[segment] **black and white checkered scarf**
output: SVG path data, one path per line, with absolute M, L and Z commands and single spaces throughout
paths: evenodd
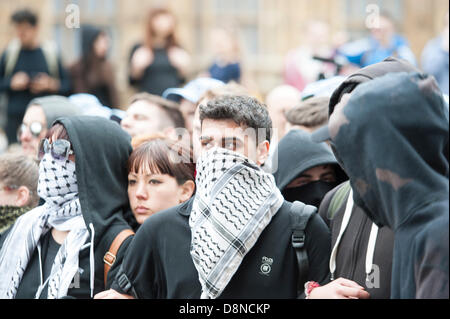
M 39 172 L 38 193 L 41 198 L 45 199 L 45 204 L 34 209 L 18 218 L 5 240 L 0 253 L 0 298 L 5 299 L 14 298 L 28 264 L 36 248 L 40 249 L 40 239 L 52 228 L 62 231 L 70 231 L 55 258 L 48 280 L 39 287 L 35 297 L 39 298 L 42 290 L 48 283 L 48 291 L 47 295 L 49 299 L 60 298 L 67 295 L 68 289 L 78 269 L 78 258 L 79 252 L 89 237 L 89 233 L 86 226 L 81 212 L 75 168 L 75 163 L 71 161 L 56 161 L 47 153 L 40 163 Z
M 202 155 L 197 162 L 196 185 L 197 189 L 189 222 L 192 234 L 191 245 L 191 255 L 195 266 L 198 272 L 202 290 L 201 298 L 215 298 L 219 297 L 240 265 L 247 252 L 252 248 L 265 228 L 282 205 L 284 199 L 276 186 L 273 176 L 265 172 L 255 164 L 240 154 L 221 148 L 213 148 Z

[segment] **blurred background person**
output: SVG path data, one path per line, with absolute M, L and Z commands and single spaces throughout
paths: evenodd
M 304 37 L 300 46 L 288 52 L 285 59 L 284 74 L 284 82 L 289 85 L 293 86 L 302 91 L 307 84 L 332 75 L 335 71 L 335 66 L 332 64 L 313 59 L 314 56 L 325 58 L 332 58 L 335 53 L 330 41 L 330 33 L 329 26 L 326 22 L 315 20 L 307 23 L 304 32 Z
M 317 129 L 327 124 L 328 120 L 328 107 L 330 99 L 329 97 L 320 96 L 318 97 L 312 97 L 301 102 L 294 107 L 289 110 L 285 113 L 286 121 L 286 132 L 292 129 L 300 129 L 311 133 Z
M 417 63 L 415 57 L 409 46 L 408 41 L 404 37 L 397 33 L 394 21 L 389 13 L 385 12 L 381 12 L 377 20 L 378 23 L 368 26 L 371 34 L 369 37 L 342 45 L 338 50 L 338 53 L 346 57 L 350 63 L 356 64 L 360 67 L 364 67 L 376 63 L 383 61 L 386 58 L 391 56 L 403 59 L 414 65 Z
M 190 57 L 188 53 L 179 45 L 175 35 L 176 21 L 175 17 L 168 9 L 160 8 L 155 8 L 149 13 L 146 28 L 145 38 L 143 42 L 134 46 L 130 54 L 129 75 L 130 84 L 142 91 L 161 96 L 165 89 L 182 85 L 189 73 Z
M 179 109 L 183 115 L 185 123 L 186 128 L 192 136 L 193 122 L 197 103 L 202 95 L 208 90 L 217 87 L 224 85 L 224 82 L 211 78 L 204 77 L 200 77 L 189 82 L 182 88 L 172 88 L 166 89 L 163 93 L 162 97 L 167 99 L 174 100 L 179 103 Z
M 0 234 L 11 226 L 19 216 L 37 206 L 39 201 L 39 197 L 37 193 L 38 175 L 38 165 L 35 160 L 23 155 L 17 154 L 4 154 L 0 156 Z
M 179 111 L 177 103 L 170 101 L 159 96 L 146 93 L 139 93 L 132 97 L 130 105 L 127 110 L 124 118 L 121 122 L 121 127 L 133 138 L 140 135 L 149 135 L 151 134 L 162 133 L 171 138 L 177 138 L 176 131 L 177 128 L 184 128 L 184 119 L 182 113 Z
M 225 83 L 232 81 L 239 83 L 241 82 L 241 51 L 236 30 L 231 27 L 218 27 L 211 30 L 210 35 L 211 50 L 213 55 L 213 63 L 209 66 L 207 74 L 212 78 L 219 80 Z
M 270 142 L 269 155 L 262 167 L 267 173 L 273 173 L 276 168 L 274 165 L 277 161 L 274 155 L 279 141 L 281 140 L 286 132 L 285 129 L 287 121 L 286 122 L 285 112 L 289 110 L 299 103 L 301 99 L 301 94 L 299 90 L 292 86 L 288 85 L 280 85 L 270 91 L 265 100 L 268 111 L 272 121 L 272 130 L 273 128 L 272 138 Z
M 65 95 L 69 93 L 70 87 L 70 81 L 66 71 L 63 66 L 57 49 L 53 42 L 45 42 L 41 43 L 39 39 L 39 33 L 38 18 L 36 14 L 26 8 L 15 12 L 11 18 L 14 27 L 16 38 L 11 41 L 2 55 L 0 62 L 0 91 L 7 100 L 7 117 L 6 132 L 9 143 L 16 143 L 17 130 L 24 115 L 26 107 L 31 100 L 36 97 L 52 94 L 56 94 Z
M 46 136 L 48 130 L 52 125 L 54 121 L 60 117 L 67 117 L 79 115 L 81 114 L 79 107 L 71 102 L 67 97 L 54 95 L 34 99 L 30 101 L 22 121 L 17 132 L 17 139 L 20 141 L 22 152 L 26 155 L 36 159 L 40 141 Z
M 436 79 L 440 88 L 444 94 L 449 94 L 449 14 L 448 11 L 445 20 L 445 25 L 439 36 L 429 41 L 422 52 L 421 61 L 422 69 L 427 73 L 433 75 Z
M 69 70 L 72 82 L 72 93 L 88 93 L 97 97 L 102 105 L 107 106 L 111 108 L 118 107 L 120 103 L 115 83 L 115 74 L 112 64 L 107 60 L 107 56 L 110 45 L 110 40 L 106 32 L 99 28 L 91 25 L 84 25 L 81 30 L 82 50 L 82 55 L 77 62 L 72 65 Z
M 276 134 L 273 135 L 279 139 L 276 141 L 270 141 L 275 145 L 284 135 L 286 133 L 285 128 L 287 122 L 284 114 L 298 104 L 301 100 L 301 94 L 299 90 L 292 86 L 288 85 L 280 85 L 271 90 L 268 94 L 265 100 L 266 105 L 270 116 L 271 117 L 273 129 L 277 130 Z

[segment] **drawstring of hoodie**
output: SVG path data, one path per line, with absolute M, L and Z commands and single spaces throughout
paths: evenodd
M 91 230 L 91 234 L 90 253 L 90 284 L 91 294 L 91 298 L 93 298 L 94 288 L 95 269 L 94 250 L 94 243 L 95 231 L 94 227 L 92 223 L 90 223 L 89 226 Z

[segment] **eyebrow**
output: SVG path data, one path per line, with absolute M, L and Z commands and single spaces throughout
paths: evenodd
M 333 175 L 334 172 L 330 172 L 332 171 L 328 172 L 327 172 L 320 174 L 320 177 L 323 177 L 327 175 Z M 299 177 L 312 177 L 312 175 L 307 174 L 303 173 L 298 176 Z
M 239 138 L 234 136 L 232 137 L 222 137 L 222 143 L 228 142 L 230 141 L 234 142 L 234 141 L 242 143 L 244 142 Z M 209 141 L 213 140 L 213 138 L 209 136 L 200 136 L 200 140 L 203 141 Z

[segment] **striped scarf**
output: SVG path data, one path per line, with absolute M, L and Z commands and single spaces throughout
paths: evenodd
M 36 294 L 38 299 L 43 288 L 48 284 L 48 291 L 47 295 L 49 299 L 60 298 L 66 295 L 73 278 L 78 269 L 78 255 L 89 236 L 81 211 L 75 172 L 75 163 L 70 161 L 62 162 L 53 160 L 50 155 L 46 154 L 40 163 L 38 189 L 38 195 L 46 200 L 45 204 L 34 209 L 19 217 L 8 234 L 0 251 L 0 298 L 5 299 L 14 298 L 28 264 L 36 248 L 40 247 L 39 240 L 52 228 L 62 231 L 70 231 L 55 258 L 48 280 L 40 286 Z
M 283 198 L 276 185 L 272 175 L 264 172 L 261 168 L 240 154 L 221 148 L 214 148 L 204 153 L 198 160 L 196 181 L 197 191 L 194 201 L 189 223 L 192 235 L 190 252 L 195 266 L 197 270 L 202 289 L 201 299 L 219 297 L 239 267 L 244 257 L 254 245 L 265 228 L 282 205 Z

